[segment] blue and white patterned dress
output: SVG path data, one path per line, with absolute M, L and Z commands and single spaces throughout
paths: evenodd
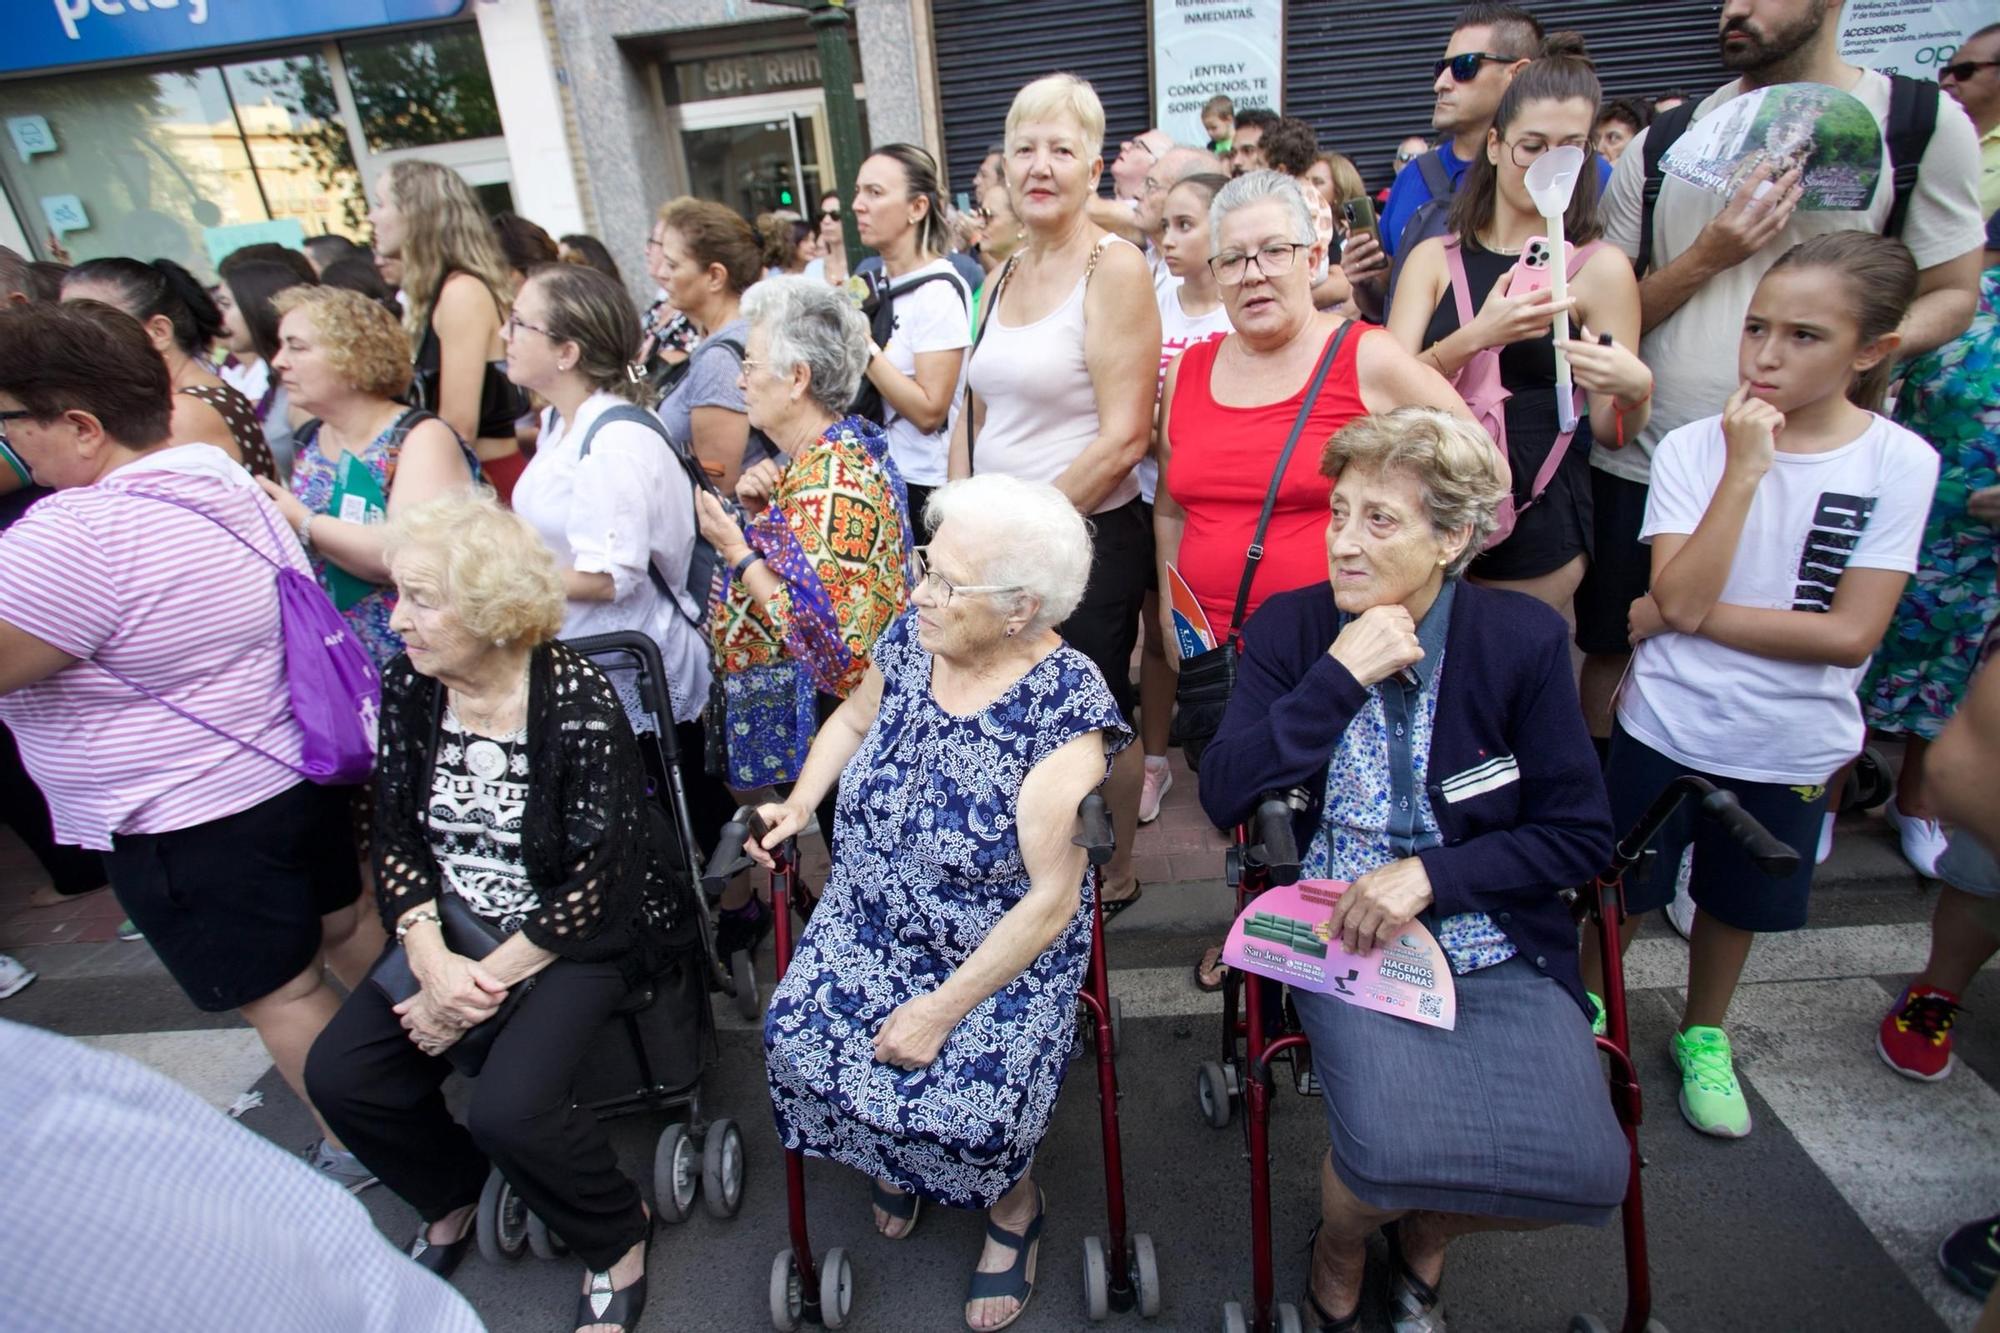
M 1133 739 L 1096 667 L 1067 644 L 1050 654 L 980 714 L 960 717 L 942 710 L 930 693 L 932 657 L 916 640 L 914 614 L 904 614 L 877 642 L 874 661 L 885 681 L 878 716 L 842 775 L 837 807 L 838 855 L 827 889 L 769 1006 L 764 1039 L 775 1120 L 783 1145 L 842 1163 L 949 1206 L 988 1209 L 1023 1176 L 1048 1126 L 1074 1039 L 1077 996 L 1089 959 L 1092 910 L 1088 880 L 1077 915 L 1026 971 L 974 1008 L 949 1035 L 935 1063 L 911 1072 L 874 1060 L 872 1041 L 878 1026 L 902 1003 L 940 987 L 1031 888 L 1014 819 L 1022 782 L 1035 765 L 1081 734 L 1103 732 L 1106 762 Z

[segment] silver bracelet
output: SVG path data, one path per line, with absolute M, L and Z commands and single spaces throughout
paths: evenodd
M 398 942 L 403 941 L 405 937 L 415 926 L 424 922 L 429 922 L 441 926 L 441 918 L 435 910 L 424 909 L 414 912 L 399 922 L 395 929 L 395 937 Z
M 309 553 L 313 550 L 313 542 L 310 531 L 310 524 L 316 515 L 309 510 L 301 518 L 296 526 L 296 532 L 303 548 Z

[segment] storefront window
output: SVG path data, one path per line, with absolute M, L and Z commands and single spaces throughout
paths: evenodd
M 370 151 L 378 153 L 502 135 L 502 127 L 477 29 L 464 25 L 342 42 L 341 50 Z

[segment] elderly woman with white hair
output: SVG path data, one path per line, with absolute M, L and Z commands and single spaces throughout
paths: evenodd
M 1031 1294 L 1045 1202 L 1029 1171 L 1049 1123 L 1075 1036 L 1076 999 L 1090 957 L 1092 916 L 1083 852 L 1072 844 L 1078 806 L 1132 738 L 1098 669 L 1055 630 L 1080 602 L 1091 565 L 1091 536 L 1072 503 L 1053 486 L 994 475 L 949 483 L 934 494 L 925 512 L 935 534 L 921 556 L 913 609 L 881 636 L 867 677 L 822 729 L 790 800 L 761 809 L 770 829 L 755 857 L 797 831 L 839 777 L 838 836 L 829 886 L 769 1007 L 764 1034 L 774 1110 L 784 1145 L 847 1164 L 872 1177 L 876 1228 L 894 1240 L 910 1234 L 921 1200 L 987 1211 L 986 1242 L 967 1294 L 966 1321 L 975 1330 L 999 1329 L 1017 1318 Z
M 1366 1241 L 1380 1227 L 1389 1239 L 1391 1320 L 1407 1333 L 1444 1328 L 1439 1292 L 1447 1240 L 1473 1230 L 1607 1220 L 1623 1196 L 1630 1156 L 1599 1073 L 1577 960 L 1577 930 L 1560 892 L 1599 871 L 1613 849 L 1609 804 L 1571 674 L 1567 625 L 1555 611 L 1525 594 L 1468 584 L 1460 577 L 1494 524 L 1508 482 L 1497 451 L 1480 427 L 1434 409 L 1408 408 L 1352 421 L 1327 443 L 1318 470 L 1333 486 L 1320 581 L 1270 597 L 1247 625 L 1237 687 L 1200 772 L 1203 809 L 1221 825 L 1246 820 L 1267 791 L 1298 792 L 1296 828 L 1305 874 L 1345 885 L 1319 932 L 1357 955 L 1385 948 L 1419 920 L 1443 948 L 1457 1002 L 1451 1031 L 1295 990 L 1291 999 L 1314 1049 L 1331 1133 L 1307 1299 L 1321 1333 L 1357 1330 Z

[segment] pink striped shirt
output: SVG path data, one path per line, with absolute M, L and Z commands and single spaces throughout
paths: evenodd
M 300 758 L 301 734 L 290 709 L 274 568 L 204 517 L 123 492 L 141 490 L 172 497 L 220 520 L 261 550 L 306 573 L 310 569 L 277 510 L 236 463 L 210 445 L 168 448 L 120 468 L 97 483 L 47 496 L 0 535 L 0 619 L 82 661 L 0 699 L 0 715 L 15 734 L 25 766 L 49 800 L 57 841 L 108 851 L 115 835 L 176 831 L 238 813 L 302 781 L 297 773 L 186 720 L 92 664 L 104 662 L 203 720 L 291 762 Z

